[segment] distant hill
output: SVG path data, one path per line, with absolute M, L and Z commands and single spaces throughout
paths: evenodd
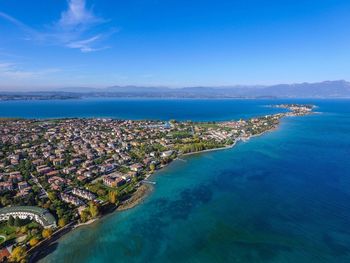
M 320 83 L 305 83 L 289 85 L 286 84 L 276 85 L 257 90 L 254 90 L 255 95 L 260 96 L 266 95 L 270 96 L 283 97 L 289 97 L 312 98 L 329 98 L 346 97 L 350 97 L 350 83 L 345 81 L 325 81 Z
M 64 88 L 54 91 L 17 93 L 25 96 L 32 95 L 54 96 L 57 97 L 61 95 L 65 97 L 117 97 L 139 97 L 162 98 L 350 98 L 350 82 L 341 80 L 337 81 L 327 81 L 316 83 L 282 84 L 269 86 L 258 85 L 254 86 L 236 86 L 214 87 L 203 86 L 178 88 L 143 86 L 115 86 L 104 88 L 77 87 L 71 88 Z M 10 92 L 10 94 L 5 92 L 0 92 L 0 94 L 13 95 L 17 92 Z
M 90 95 L 100 95 L 107 94 L 110 96 L 145 97 L 181 97 L 226 98 L 230 98 L 234 97 L 245 98 L 271 97 L 282 98 L 350 98 L 350 83 L 342 80 L 340 81 L 326 81 L 318 83 L 283 84 L 268 86 L 244 86 L 208 87 L 204 86 L 198 87 L 171 88 L 163 87 L 151 87 L 129 86 L 114 86 L 91 93 Z

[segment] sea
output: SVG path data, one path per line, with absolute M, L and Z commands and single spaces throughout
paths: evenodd
M 264 263 L 311 263 L 315 262 L 340 263 L 350 262 L 350 100 L 318 100 L 296 99 L 280 100 L 276 99 L 256 100 L 159 99 L 99 99 L 43 101 L 10 101 L 0 102 L 0 116 L 31 118 L 100 117 L 127 119 L 142 119 L 210 121 L 235 120 L 275 113 L 281 111 L 266 105 L 284 103 L 311 103 L 317 105 L 317 114 L 300 117 L 291 117 L 283 119 L 278 129 L 238 144 L 232 149 L 197 154 L 172 162 L 169 166 L 153 175 L 150 180 L 157 182 L 152 192 L 141 204 L 132 209 L 113 213 L 90 225 L 81 227 L 65 235 L 40 262 L 76 263 L 133 262 L 167 262 L 211 263 L 215 262 Z

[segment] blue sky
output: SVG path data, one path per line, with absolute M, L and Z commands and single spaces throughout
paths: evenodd
M 25 89 L 38 89 L 62 87 L 102 87 L 114 85 L 159 85 L 172 87 L 206 85 L 263 84 L 311 82 L 326 80 L 349 79 L 350 69 L 350 0 L 234 0 L 228 1 L 184 0 L 97 0 L 0 0 L 0 88 L 4 90 Z

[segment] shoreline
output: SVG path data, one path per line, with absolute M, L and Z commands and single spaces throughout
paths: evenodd
M 130 198 L 126 200 L 119 205 L 117 206 L 116 211 L 123 211 L 131 209 L 142 203 L 150 194 L 154 189 L 151 185 L 146 184 L 142 184 L 141 186 L 137 188 L 137 189 Z
M 86 226 L 98 221 L 100 218 L 93 218 L 95 219 L 91 219 L 86 222 L 83 223 L 79 223 L 73 226 L 73 229 L 75 229 L 82 226 Z
M 61 228 L 54 232 L 53 236 L 59 233 L 64 232 L 62 230 L 66 229 L 66 231 L 53 241 L 52 239 L 44 240 L 42 245 L 44 246 L 43 251 L 39 254 L 41 255 L 40 259 L 45 257 L 52 252 L 50 252 L 46 249 L 48 248 L 56 243 L 59 243 L 59 239 L 68 234 L 72 231 L 82 226 L 87 226 L 99 221 L 101 219 L 105 217 L 106 215 L 114 213 L 116 211 L 120 212 L 128 210 L 134 208 L 140 204 L 154 191 L 154 187 L 146 183 L 140 182 L 140 184 L 127 200 L 126 199 L 109 211 L 95 218 L 83 223 L 74 224 L 74 222 L 69 223 L 70 229 L 68 230 L 68 227 Z M 152 172 L 146 174 L 143 180 L 146 180 L 156 173 L 160 171 L 174 161 L 179 160 L 183 157 L 210 152 L 224 150 L 232 149 L 240 142 L 247 142 L 252 138 L 261 136 L 266 133 L 274 131 L 278 129 L 282 122 L 280 122 L 269 129 L 257 134 L 251 135 L 248 137 L 238 137 L 231 145 L 227 145 L 222 147 L 207 149 L 199 151 L 178 154 L 177 156 L 168 163 L 163 165 L 158 169 Z M 36 262 L 39 260 L 35 254 L 30 255 L 29 262 Z M 284 115 L 280 119 L 287 117 L 292 117 L 292 115 Z M 314 114 L 314 112 L 310 113 L 304 115 Z M 38 248 L 37 247 L 33 247 L 33 250 Z
M 203 153 L 216 151 L 228 149 L 232 148 L 236 145 L 237 141 L 236 141 L 231 145 L 225 146 L 223 147 L 208 149 L 200 151 L 185 153 L 178 156 L 175 160 L 179 158 L 179 157 L 195 155 L 195 154 L 199 154 Z

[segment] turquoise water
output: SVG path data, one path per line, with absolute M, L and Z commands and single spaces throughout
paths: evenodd
M 189 156 L 185 161 L 176 161 L 153 177 L 157 183 L 154 190 L 144 203 L 131 210 L 115 213 L 92 225 L 77 229 L 61 239 L 56 249 L 41 262 L 245 262 L 306 262 L 350 262 L 350 100 L 328 101 L 315 101 L 301 101 L 317 103 L 322 114 L 284 119 L 279 129 L 238 145 L 232 149 Z M 243 101 L 151 100 L 123 100 L 123 107 L 138 104 L 143 111 L 138 114 L 135 109 L 109 112 L 95 107 L 96 115 L 130 117 L 137 119 L 151 117 L 162 119 L 173 118 L 202 120 L 239 118 L 244 116 L 265 114 L 272 109 L 262 107 L 270 103 L 278 103 L 282 101 Z M 34 102 L 36 106 L 26 112 L 24 117 L 52 117 L 61 111 L 54 110 L 44 116 L 44 110 Z M 111 107 L 120 100 L 110 100 Z M 82 116 L 96 116 L 89 111 Z M 0 112 L 4 111 L 4 105 L 0 105 Z M 74 102 L 58 102 L 70 104 Z

